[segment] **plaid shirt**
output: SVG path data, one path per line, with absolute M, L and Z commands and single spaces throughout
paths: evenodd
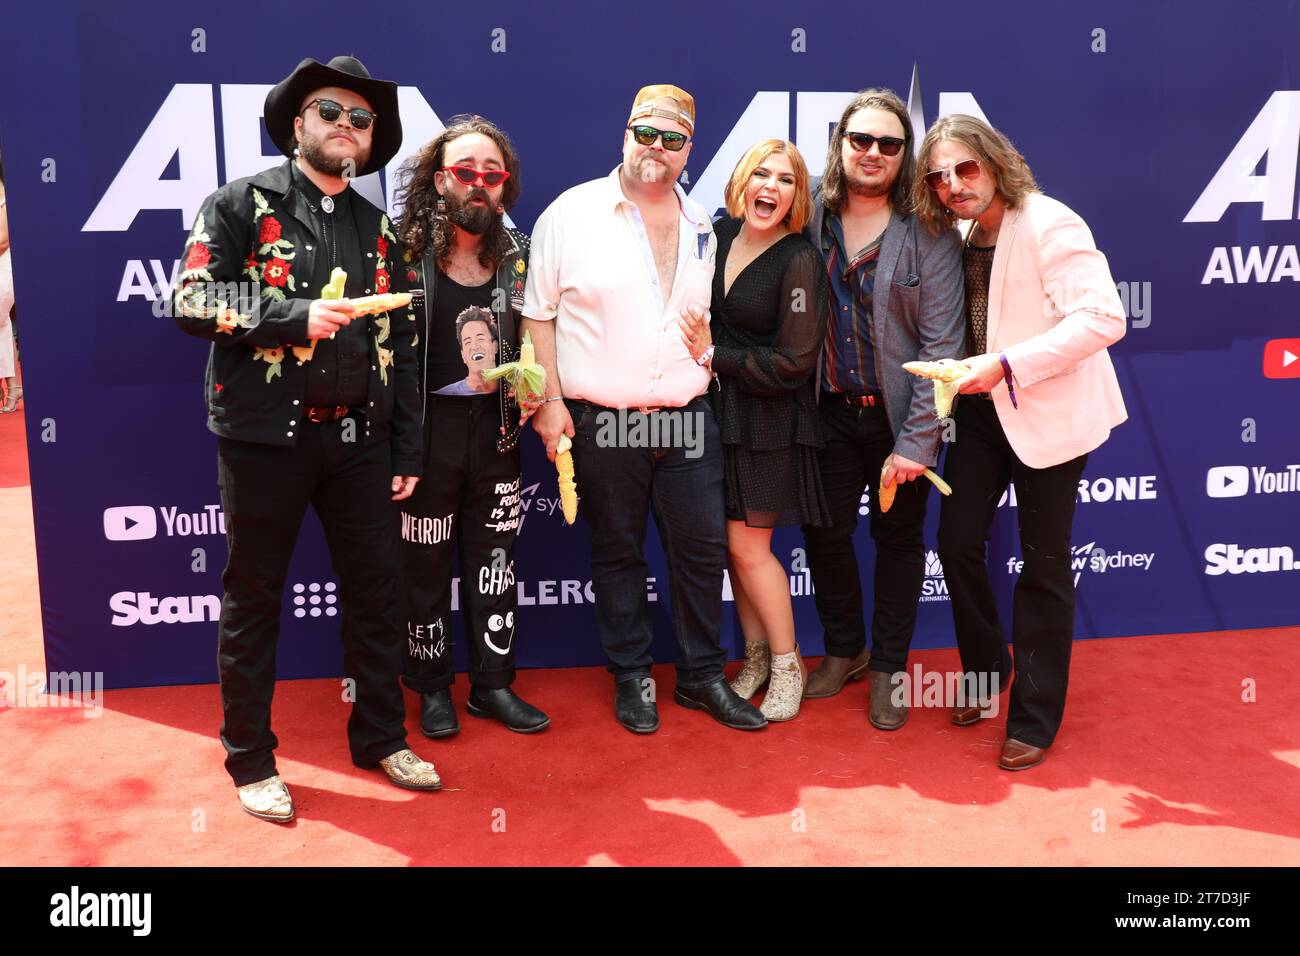
M 827 342 L 821 360 L 823 389 L 832 392 L 862 393 L 879 391 L 871 339 L 872 308 L 874 280 L 883 234 L 871 242 L 850 261 L 844 247 L 843 231 L 839 216 L 828 214 L 823 221 L 821 248 L 827 266 L 830 294 L 828 301 L 831 312 L 827 326 Z

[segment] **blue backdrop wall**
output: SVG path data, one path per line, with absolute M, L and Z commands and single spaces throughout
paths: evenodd
M 378 75 L 401 83 L 406 158 L 460 111 L 481 112 L 508 130 L 522 155 L 524 192 L 512 218 L 525 230 L 561 190 L 615 166 L 632 93 L 646 82 L 676 82 L 697 96 L 699 127 L 684 186 L 709 208 L 721 207 L 721 187 L 742 150 L 760 137 L 792 137 L 820 173 L 830 126 L 853 91 L 872 84 L 894 87 L 928 123 L 947 112 L 980 112 L 1019 144 L 1046 190 L 1080 212 L 1109 258 L 1132 321 L 1113 354 L 1131 417 L 1090 460 L 1080 492 L 1075 532 L 1079 638 L 1296 624 L 1300 577 L 1300 284 L 1297 159 L 1300 148 L 1299 5 L 1295 2 L 1000 3 L 979 17 L 960 2 L 807 8 L 790 4 L 527 4 L 370 8 L 337 2 L 212 7 L 153 2 L 98 6 L 49 0 L 0 12 L 0 139 L 9 194 L 48 670 L 103 671 L 108 687 L 215 680 L 215 611 L 225 554 L 217 504 L 215 441 L 205 430 L 201 380 L 206 347 L 180 334 L 155 304 L 169 284 L 199 201 L 219 185 L 280 161 L 260 122 L 264 92 L 305 57 L 355 53 Z M 523 666 L 601 663 L 592 617 L 585 526 L 563 527 L 552 470 L 530 434 L 525 446 L 524 515 L 517 565 L 520 603 L 518 653 Z M 318 525 L 310 518 L 291 566 L 280 655 L 281 676 L 334 675 L 341 670 L 333 580 Z M 797 532 L 779 533 L 775 547 L 789 567 L 801 644 L 809 655 L 823 650 Z M 921 648 L 953 642 L 942 567 L 930 552 L 916 640 Z M 1005 614 L 1020 558 L 1014 500 L 1001 506 L 989 550 Z M 653 534 L 649 544 L 659 660 L 673 656 L 662 555 Z M 733 651 L 741 641 L 729 603 L 723 633 Z M 382 202 L 387 174 L 357 185 Z M 872 547 L 859 528 L 864 576 L 870 581 Z M 936 495 L 926 536 L 933 549 Z

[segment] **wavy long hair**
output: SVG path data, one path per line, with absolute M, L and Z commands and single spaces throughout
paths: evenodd
M 847 190 L 844 173 L 841 146 L 848 123 L 854 114 L 863 108 L 873 108 L 893 113 L 899 119 L 904 131 L 905 144 L 902 149 L 903 158 L 898 175 L 891 188 L 890 200 L 895 212 L 904 213 L 910 211 L 913 178 L 915 167 L 913 155 L 914 136 L 912 124 L 906 105 L 892 90 L 881 88 L 869 88 L 858 93 L 845 109 L 830 139 L 821 190 L 822 201 L 827 211 L 839 213 L 847 202 Z
M 478 133 L 490 138 L 501 152 L 505 167 L 510 175 L 503 187 L 501 204 L 508 213 L 518 200 L 521 188 L 518 157 L 507 135 L 493 123 L 478 115 L 462 114 L 452 117 L 444 131 L 422 149 L 413 161 L 403 166 L 399 172 L 396 194 L 403 208 L 397 227 L 397 234 L 411 260 L 420 259 L 431 244 L 437 262 L 445 266 L 452 245 L 455 227 L 449 216 L 437 212 L 438 194 L 434 184 L 434 174 L 443 168 L 447 143 L 467 134 Z M 479 251 L 480 265 L 494 268 L 508 254 L 514 243 L 506 228 L 503 216 L 497 216 L 485 236 Z
M 936 192 L 925 183 L 925 173 L 931 169 L 931 154 L 940 141 L 951 141 L 963 144 L 980 159 L 982 167 L 992 174 L 998 194 L 1009 209 L 1018 209 L 1027 195 L 1039 192 L 1035 178 L 1023 156 L 1008 138 L 979 118 L 963 114 L 952 114 L 936 121 L 927 132 L 920 149 L 915 175 L 912 181 L 913 204 L 918 217 L 929 232 L 937 236 L 955 224 L 956 215 L 940 201 Z

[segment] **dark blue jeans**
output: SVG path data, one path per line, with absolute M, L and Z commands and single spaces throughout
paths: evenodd
M 652 622 L 647 600 L 647 567 L 644 550 L 648 513 L 652 511 L 667 556 L 671 612 L 678 644 L 677 685 L 684 688 L 702 688 L 722 678 L 726 656 L 719 644 L 722 603 L 721 594 L 726 547 L 722 449 L 716 420 L 708 399 L 702 396 L 672 413 L 692 415 L 698 430 L 695 447 L 628 447 L 620 432 L 607 426 L 620 415 L 618 410 L 567 399 L 576 432 L 573 455 L 582 511 L 590 530 L 591 566 L 598 632 L 616 682 L 650 677 Z M 631 425 L 642 413 L 625 411 L 623 419 Z

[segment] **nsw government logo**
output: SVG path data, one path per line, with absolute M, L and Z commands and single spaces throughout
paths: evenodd
M 950 600 L 942 564 L 936 552 L 928 549 L 925 556 L 925 567 L 923 585 L 919 603 L 934 602 L 946 602 Z

